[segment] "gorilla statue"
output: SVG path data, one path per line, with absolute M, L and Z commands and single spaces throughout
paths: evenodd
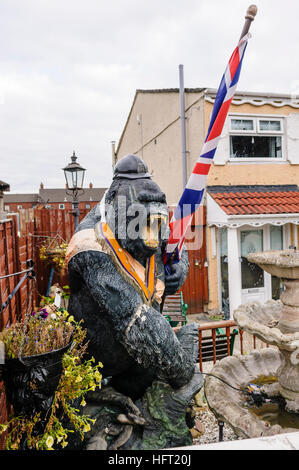
M 151 449 L 190 444 L 190 434 L 186 421 L 186 410 L 194 395 L 202 387 L 202 377 L 197 368 L 197 328 L 192 323 L 180 328 L 177 335 L 159 311 L 163 295 L 174 294 L 183 283 L 188 273 L 188 257 L 185 249 L 179 262 L 172 266 L 169 274 L 165 275 L 163 257 L 168 235 L 168 209 L 165 195 L 152 180 L 144 161 L 136 155 L 127 155 L 118 161 L 115 167 L 113 181 L 100 203 L 92 209 L 80 224 L 69 245 L 67 255 L 70 289 L 69 312 L 78 320 L 84 320 L 89 342 L 88 353 L 103 364 L 104 385 L 100 392 L 91 393 L 88 397 L 88 405 L 84 411 L 98 419 L 87 439 L 86 449 Z M 107 403 L 111 409 L 107 415 Z

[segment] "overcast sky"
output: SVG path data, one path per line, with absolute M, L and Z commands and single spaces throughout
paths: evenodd
M 110 185 L 111 176 L 111 140 L 118 141 L 126 120 L 136 89 L 148 89 L 178 87 L 178 64 L 184 64 L 185 87 L 218 87 L 223 71 L 240 35 L 246 10 L 251 0 L 17 0 L 0 0 L 0 150 L 1 166 L 0 179 L 10 184 L 12 192 L 36 192 L 41 181 L 48 187 L 63 187 L 64 177 L 61 168 L 67 164 L 74 149 L 82 166 L 87 168 L 86 183 L 92 182 L 97 187 Z M 298 22 L 299 0 L 257 0 L 259 11 L 251 30 L 252 36 L 247 49 L 238 90 L 299 93 L 299 31 Z

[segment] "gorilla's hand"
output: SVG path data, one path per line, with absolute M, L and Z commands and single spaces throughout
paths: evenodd
M 171 295 L 176 293 L 179 288 L 181 284 L 181 280 L 183 275 L 183 270 L 179 262 L 178 264 L 174 264 L 171 268 L 171 274 L 165 276 L 165 295 Z

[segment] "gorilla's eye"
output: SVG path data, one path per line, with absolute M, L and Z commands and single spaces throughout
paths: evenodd
M 155 202 L 166 203 L 166 197 L 164 193 L 160 192 L 152 193 L 148 191 L 142 191 L 138 194 L 138 198 L 139 202 L 146 203 Z

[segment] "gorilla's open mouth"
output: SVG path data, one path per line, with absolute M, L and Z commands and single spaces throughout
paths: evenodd
M 167 216 L 160 214 L 150 214 L 147 218 L 147 224 L 143 227 L 142 236 L 145 245 L 150 248 L 154 249 L 158 248 L 161 236 L 161 232 L 164 230 L 168 220 Z

